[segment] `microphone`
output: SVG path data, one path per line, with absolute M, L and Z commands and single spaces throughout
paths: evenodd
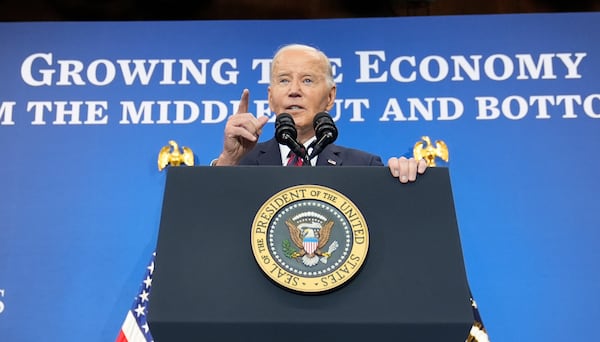
M 316 142 L 310 155 L 308 160 L 312 159 L 316 156 L 328 145 L 332 143 L 336 140 L 338 135 L 338 131 L 331 116 L 326 112 L 321 112 L 316 114 L 313 120 L 313 126 L 315 130 Z
M 297 141 L 297 132 L 293 118 L 289 113 L 282 113 L 276 116 L 275 129 L 275 137 L 277 142 L 284 145 L 288 146 L 294 154 L 306 161 L 307 154 L 304 146 Z

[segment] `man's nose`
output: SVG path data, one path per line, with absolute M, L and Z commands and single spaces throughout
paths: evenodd
M 301 86 L 301 81 L 297 80 L 293 80 L 295 81 L 291 81 L 290 84 L 289 92 L 288 96 L 294 97 L 298 97 L 302 95 Z

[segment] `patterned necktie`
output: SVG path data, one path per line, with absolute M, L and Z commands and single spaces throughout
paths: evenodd
M 287 166 L 303 166 L 304 162 L 304 160 L 292 152 L 290 150 L 290 154 L 289 152 L 288 157 Z

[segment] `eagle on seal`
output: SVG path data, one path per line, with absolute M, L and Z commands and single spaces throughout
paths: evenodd
M 285 222 L 289 230 L 292 241 L 299 249 L 299 251 L 293 253 L 292 258 L 302 257 L 303 263 L 308 266 L 315 266 L 319 261 L 319 257 L 329 257 L 332 251 L 324 252 L 322 250 L 328 242 L 330 238 L 331 232 L 334 222 L 330 220 L 327 221 L 321 225 L 317 222 L 309 223 L 303 223 L 296 225 L 293 221 L 288 219 Z

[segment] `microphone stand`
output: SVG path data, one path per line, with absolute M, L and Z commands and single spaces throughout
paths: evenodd
M 317 142 L 315 139 L 306 149 L 306 154 L 305 154 L 303 166 L 312 166 L 311 160 L 315 158 L 316 156 L 317 155 L 313 155 L 314 149 L 315 145 L 316 147 Z M 311 153 L 309 153 L 309 149 L 312 149 Z

